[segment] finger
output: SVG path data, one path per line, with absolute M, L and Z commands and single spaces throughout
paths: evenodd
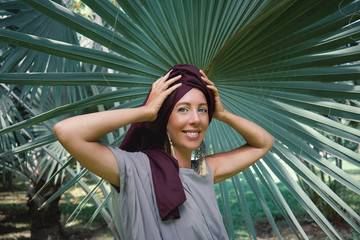
M 209 88 L 207 89 L 209 89 L 213 92 L 214 96 L 214 97 L 218 97 L 219 95 L 218 90 L 215 86 L 211 85 L 206 86 Z
M 200 69 L 200 73 L 203 77 L 208 78 L 205 73 L 201 70 Z
M 161 81 L 166 81 L 167 80 L 169 76 L 172 71 L 171 69 L 170 71 L 165 74 L 162 78 Z
M 206 80 L 212 84 L 213 84 L 211 80 L 210 82 L 210 80 L 205 73 L 201 70 L 200 71 L 200 72 L 202 76 L 201 78 L 205 81 L 206 81 Z
M 209 79 L 205 73 L 201 70 L 200 69 L 200 74 L 203 76 L 201 77 L 204 81 L 209 82 L 213 84 Z
M 166 80 L 169 76 L 172 71 L 171 69 L 169 72 L 168 72 L 164 75 L 157 79 L 154 83 L 158 83 L 162 81 L 166 81 Z
M 207 78 L 203 77 L 202 76 L 202 80 L 206 83 L 213 86 L 215 85 L 212 81 Z
M 169 88 L 165 91 L 164 90 L 164 94 L 166 97 L 172 93 L 175 89 L 179 88 L 182 84 L 183 83 L 179 83 Z
M 166 88 L 167 90 L 169 86 L 180 79 L 181 79 L 182 76 L 180 75 L 177 76 L 170 79 L 165 82 L 159 83 L 156 88 L 160 91 L 161 91 L 161 92 L 166 90 Z
M 161 82 L 163 77 L 158 78 L 153 84 L 152 83 L 153 88 L 158 86 L 160 82 Z
M 168 88 L 168 86 L 169 86 L 180 79 L 181 79 L 182 75 L 179 75 L 170 79 L 165 82 L 164 87 Z
M 172 71 L 171 69 L 170 71 L 163 76 L 159 78 L 152 84 L 153 88 L 157 88 L 158 86 L 163 84 L 167 80 L 169 76 Z

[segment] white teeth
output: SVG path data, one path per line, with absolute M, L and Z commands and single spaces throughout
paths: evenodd
M 185 132 L 189 135 L 198 135 L 198 132 Z

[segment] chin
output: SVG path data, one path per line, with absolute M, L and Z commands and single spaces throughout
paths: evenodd
M 201 140 L 199 143 L 193 144 L 188 146 L 188 149 L 192 151 L 193 151 L 199 148 L 201 144 Z

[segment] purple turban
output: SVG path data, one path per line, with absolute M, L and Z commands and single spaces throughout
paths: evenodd
M 202 91 L 206 98 L 208 106 L 209 122 L 211 121 L 214 109 L 214 96 L 211 90 L 207 89 L 207 84 L 201 79 L 201 75 L 198 69 L 191 65 L 181 64 L 177 64 L 169 70 L 172 70 L 168 79 L 181 75 L 181 79 L 173 84 L 182 83 L 182 85 L 169 95 L 164 102 L 158 113 L 157 119 L 152 122 L 141 122 L 132 124 L 120 146 L 121 149 L 131 152 L 135 152 L 140 151 L 145 153 L 149 158 L 156 199 L 160 216 L 163 221 L 180 217 L 178 206 L 183 203 L 186 199 L 185 195 L 179 175 L 179 168 L 177 160 L 165 151 L 166 129 L 169 117 L 176 103 L 188 92 L 194 87 Z M 143 105 L 147 102 L 150 92 L 149 93 Z

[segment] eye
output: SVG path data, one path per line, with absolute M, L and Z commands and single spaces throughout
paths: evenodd
M 206 108 L 200 108 L 198 111 L 201 113 L 207 113 L 208 112 Z
M 178 112 L 186 112 L 188 110 L 186 108 L 182 107 L 181 106 L 178 110 Z

